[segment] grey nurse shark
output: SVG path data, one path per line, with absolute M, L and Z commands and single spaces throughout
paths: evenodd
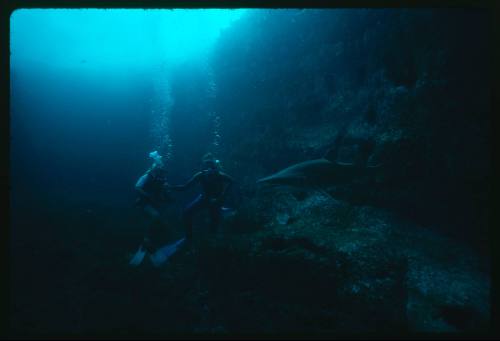
M 359 161 L 354 163 L 337 162 L 337 155 L 338 147 L 333 148 L 327 152 L 323 158 L 315 159 L 302 162 L 292 165 L 271 175 L 258 180 L 258 184 L 275 186 L 278 185 L 317 187 L 325 187 L 351 183 L 358 179 L 367 177 L 375 179 L 381 168 L 381 165 L 368 166 L 367 162 L 369 154 L 373 148 L 373 143 L 366 143 L 361 146 L 361 150 L 358 156 Z
M 324 158 L 320 158 L 299 163 L 288 167 L 276 173 L 258 180 L 257 183 L 261 184 L 270 185 L 310 186 L 329 186 L 343 184 L 351 182 L 356 179 L 366 176 L 376 176 L 376 172 L 380 167 L 380 165 L 374 166 L 361 166 L 351 163 L 333 162 Z

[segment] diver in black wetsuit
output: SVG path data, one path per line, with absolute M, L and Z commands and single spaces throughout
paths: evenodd
M 167 188 L 175 190 L 184 190 L 196 183 L 200 183 L 202 188 L 202 193 L 195 198 L 191 203 L 186 206 L 183 212 L 183 217 L 186 233 L 186 241 L 192 240 L 192 225 L 193 215 L 198 211 L 205 208 L 209 210 L 210 216 L 210 231 L 215 233 L 221 218 L 222 212 L 222 208 L 224 197 L 233 181 L 232 177 L 224 173 L 219 170 L 219 160 L 214 159 L 212 155 L 209 153 L 204 156 L 202 161 L 204 169 L 196 174 L 184 185 L 168 186 Z
M 166 182 L 166 170 L 161 156 L 155 151 L 149 155 L 155 161 L 149 170 L 138 180 L 135 186 L 138 196 L 135 204 L 142 209 L 151 222 L 148 225 L 142 246 L 150 253 L 153 253 L 157 247 L 156 242 L 157 236 L 165 227 L 160 216 L 160 208 L 161 204 L 170 200 Z

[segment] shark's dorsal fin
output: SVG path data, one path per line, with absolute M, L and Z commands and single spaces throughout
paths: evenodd
M 368 160 L 373 151 L 375 147 L 375 141 L 371 140 L 363 140 L 358 143 L 358 154 L 357 159 L 355 163 L 359 166 L 366 167 L 367 165 Z
M 338 148 L 335 146 L 334 146 L 327 150 L 328 151 L 324 154 L 323 158 L 328 160 L 332 162 L 336 162 L 338 152 Z
M 347 126 L 342 126 L 339 130 L 331 148 L 327 150 L 323 157 L 324 158 L 332 162 L 336 162 L 338 154 L 339 149 L 341 145 L 343 139 L 347 132 Z

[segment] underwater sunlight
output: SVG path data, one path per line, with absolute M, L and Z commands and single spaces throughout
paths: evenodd
M 68 67 L 86 64 L 96 67 L 116 67 L 143 66 L 160 60 L 175 64 L 198 55 L 204 55 L 223 29 L 242 16 L 245 10 L 241 9 L 230 10 L 220 9 L 174 9 L 170 10 L 116 9 L 18 9 L 11 15 L 11 63 L 17 66 L 33 61 L 63 67 Z

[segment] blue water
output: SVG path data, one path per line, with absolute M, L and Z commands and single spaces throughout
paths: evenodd
M 17 10 L 11 16 L 11 115 L 13 204 L 18 203 L 17 194 L 25 190 L 35 195 L 61 195 L 60 200 L 83 198 L 97 199 L 110 204 L 123 205 L 131 200 L 131 187 L 137 177 L 149 167 L 148 153 L 159 146 L 152 131 L 157 120 L 158 111 L 169 109 L 161 102 L 168 93 L 158 93 L 154 87 L 159 82 L 169 82 L 169 74 L 181 68 L 182 63 L 194 60 L 196 65 L 205 63 L 212 44 L 222 29 L 241 16 L 244 11 L 202 10 L 147 11 L 139 10 Z M 187 113 L 181 125 L 192 120 Z M 205 115 L 205 113 L 188 113 L 192 115 Z
M 200 155 L 192 156 L 172 130 L 187 136 L 186 143 L 191 146 L 212 146 L 217 149 L 219 136 L 214 112 L 177 110 L 177 116 L 171 113 L 176 96 L 170 84 L 180 74 L 183 78 L 192 69 L 206 75 L 212 49 L 220 33 L 243 15 L 245 10 L 16 10 L 11 17 L 11 55 L 10 62 L 11 92 L 10 133 L 11 216 L 12 296 L 15 303 L 13 322 L 14 330 L 33 321 L 28 333 L 41 334 L 39 326 L 58 334 L 65 331 L 81 333 L 83 328 L 96 328 L 95 319 L 89 325 L 82 323 L 74 312 L 87 309 L 78 301 L 91 299 L 81 292 L 65 303 L 51 303 L 66 295 L 88 272 L 90 281 L 99 278 L 98 272 L 109 262 L 127 267 L 130 258 L 141 242 L 149 222 L 134 205 L 137 195 L 134 189 L 135 182 L 151 166 L 150 151 L 159 150 L 165 157 L 171 183 L 185 182 L 200 166 Z M 193 196 L 197 189 L 181 194 L 168 207 L 170 214 L 166 224 L 171 228 L 162 235 L 158 242 L 164 245 L 183 236 L 179 219 L 182 208 Z M 93 288 L 83 278 L 85 290 L 99 294 L 103 290 Z M 193 131 L 193 122 L 202 128 L 197 137 Z M 42 313 L 32 305 L 49 307 L 47 313 Z M 205 87 L 211 92 L 215 91 L 212 79 Z M 31 290 L 29 284 L 36 281 L 39 285 Z

